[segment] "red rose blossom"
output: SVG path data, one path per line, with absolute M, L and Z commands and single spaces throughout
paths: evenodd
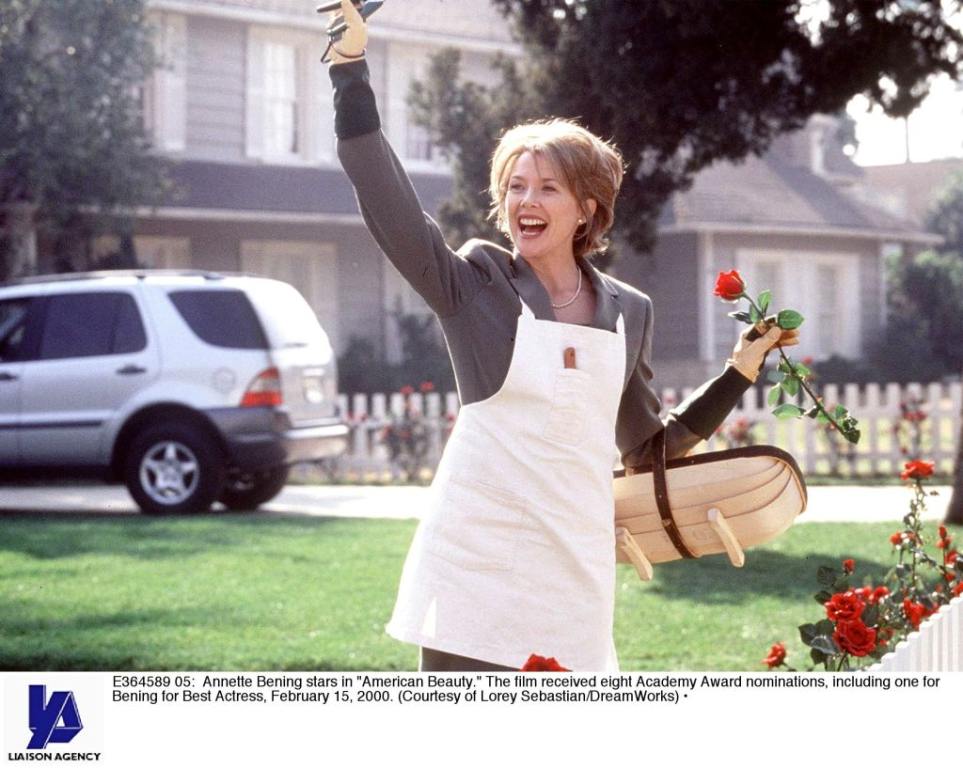
M 433 382 L 429 381 L 423 381 L 419 387 L 420 391 L 424 393 L 433 391 L 435 387 L 434 386 Z
M 405 385 L 399 389 L 401 394 L 406 396 L 414 393 L 414 388 L 410 385 Z
M 842 562 L 842 566 L 845 573 L 849 574 L 854 572 L 855 568 L 855 561 L 852 559 L 847 559 Z
M 861 596 L 851 589 L 845 593 L 835 593 L 830 600 L 824 603 L 827 613 L 827 617 L 833 621 L 850 621 L 857 620 L 862 613 L 865 604 Z
M 902 541 L 902 532 L 898 532 L 891 535 L 890 540 L 893 545 L 896 546 L 900 545 Z
M 872 652 L 876 646 L 876 630 L 865 625 L 862 621 L 857 619 L 852 621 L 839 621 L 833 635 L 833 639 L 842 650 L 854 656 L 862 657 Z
M 889 589 L 885 586 L 879 586 L 874 589 L 872 594 L 869 599 L 870 603 L 878 603 L 879 600 L 890 594 Z
M 736 301 L 743 295 L 745 287 L 745 283 L 742 278 L 736 270 L 732 270 L 728 273 L 720 272 L 715 286 L 714 295 L 719 297 L 725 301 Z
M 776 643 L 771 646 L 768 656 L 761 661 L 771 669 L 781 665 L 786 657 L 786 650 L 783 643 Z
M 521 671 L 572 671 L 561 666 L 554 657 L 546 658 L 532 653 L 529 658 L 521 669 Z
M 911 479 L 917 479 L 927 477 L 933 475 L 935 466 L 934 462 L 921 460 L 915 460 L 905 463 L 905 470 L 900 474 L 900 478 L 904 480 Z
M 959 596 L 963 591 L 963 582 L 959 582 L 953 586 L 952 590 L 951 590 L 954 596 Z
M 924 617 L 926 610 L 924 606 L 918 602 L 914 602 L 908 599 L 904 599 L 902 608 L 907 619 L 915 629 L 918 629 L 920 623 Z

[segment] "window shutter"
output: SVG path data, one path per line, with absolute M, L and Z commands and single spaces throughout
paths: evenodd
M 165 57 L 168 68 L 166 72 L 165 105 L 162 121 L 165 129 L 163 147 L 169 151 L 183 151 L 186 146 L 186 78 L 187 56 L 187 39 L 186 16 L 167 16 L 165 23 Z
M 264 123 L 265 49 L 263 38 L 258 35 L 254 28 L 249 28 L 247 43 L 246 113 L 246 153 L 248 157 L 262 158 L 264 154 Z

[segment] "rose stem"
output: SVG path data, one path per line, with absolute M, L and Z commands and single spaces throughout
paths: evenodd
M 818 410 L 822 412 L 833 426 L 848 440 L 847 434 L 828 412 L 814 393 L 807 385 L 804 378 L 796 373 L 794 366 L 785 353 L 782 347 L 777 347 L 780 355 L 792 371 L 792 376 L 797 379 L 804 390 L 811 398 Z M 747 299 L 752 307 L 762 316 L 764 315 L 759 308 L 748 294 L 743 293 L 742 297 Z

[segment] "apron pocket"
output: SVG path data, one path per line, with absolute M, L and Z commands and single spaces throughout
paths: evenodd
M 564 367 L 556 372 L 551 409 L 542 435 L 546 439 L 570 445 L 580 444 L 584 436 L 586 411 L 590 389 L 591 377 L 586 371 Z
M 440 504 L 426 530 L 425 549 L 434 555 L 468 570 L 491 570 L 508 571 L 514 568 L 520 530 L 526 513 L 526 505 L 524 499 L 506 490 L 482 481 L 450 478 L 441 496 Z

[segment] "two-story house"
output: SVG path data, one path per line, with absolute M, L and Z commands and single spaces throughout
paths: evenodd
M 148 4 L 158 31 L 157 43 L 165 64 L 147 87 L 145 117 L 156 148 L 176 161 L 174 175 L 182 194 L 158 210 L 139 210 L 134 242 L 139 261 L 149 266 L 244 271 L 279 278 L 297 286 L 317 312 L 337 351 L 342 351 L 352 333 L 368 338 L 397 355 L 397 340 L 389 310 L 427 312 L 427 308 L 383 256 L 362 224 L 351 187 L 335 156 L 331 83 L 320 58 L 326 43 L 327 17 L 316 14 L 315 3 L 296 0 L 153 0 Z M 409 121 L 406 98 L 410 81 L 422 72 L 431 53 L 449 45 L 461 49 L 463 73 L 474 80 L 489 81 L 492 55 L 513 48 L 503 19 L 486 0 L 406 0 L 385 4 L 369 25 L 368 61 L 386 133 L 410 173 L 426 209 L 432 212 L 450 188 L 450 175 L 434 153 L 424 131 Z

